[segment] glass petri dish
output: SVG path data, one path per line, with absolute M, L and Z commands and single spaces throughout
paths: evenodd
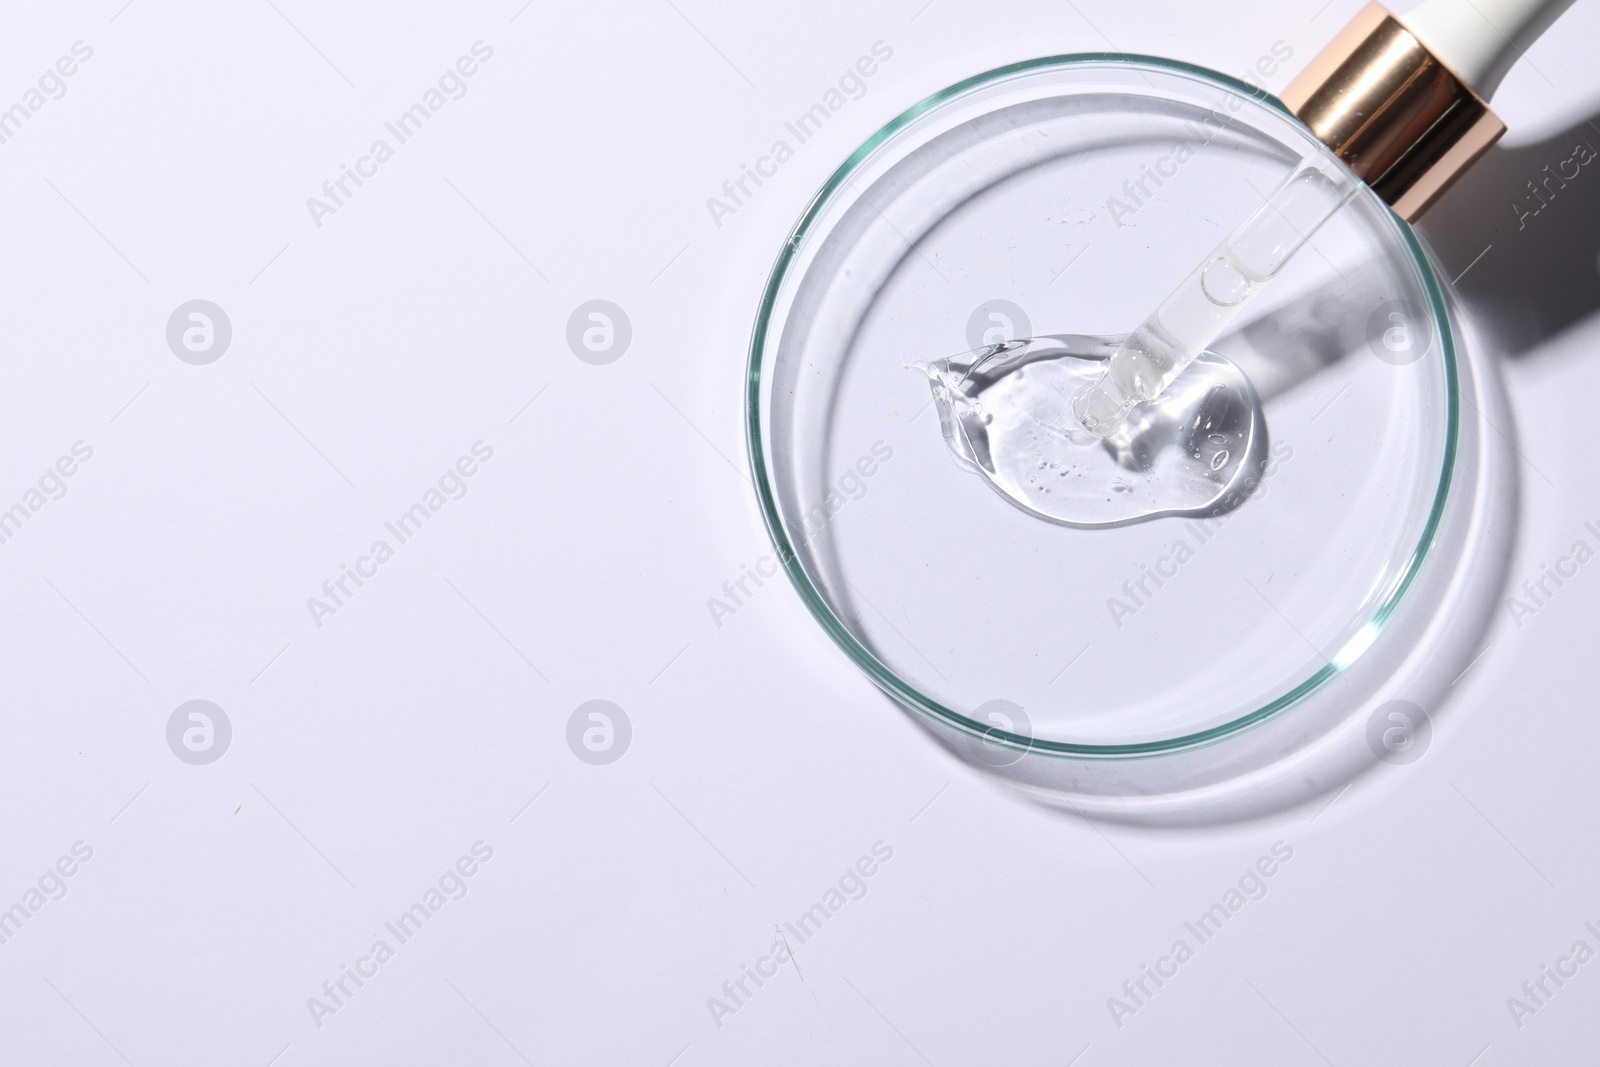
M 919 102 L 873 135 L 827 181 L 787 238 L 767 282 L 752 337 L 747 384 L 747 439 L 758 496 L 778 556 L 809 610 L 847 656 L 899 703 L 945 729 L 985 743 L 975 754 L 995 767 L 1014 759 L 1119 760 L 1176 754 L 1225 741 L 1303 704 L 1381 643 L 1436 536 L 1451 482 L 1458 427 L 1456 354 L 1442 288 L 1412 231 L 1366 190 L 1327 223 L 1213 350 L 1244 368 L 1261 398 L 1268 440 L 1253 493 L 1242 505 L 1212 519 L 1167 518 L 1097 530 L 1058 526 L 1017 508 L 956 462 L 942 435 L 926 377 L 912 366 L 1013 336 L 1127 333 L 1316 145 L 1276 99 L 1220 73 L 1152 57 L 1085 54 L 1036 59 L 979 74 Z

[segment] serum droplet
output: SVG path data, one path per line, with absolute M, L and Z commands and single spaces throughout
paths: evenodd
M 944 435 L 960 464 L 980 475 L 1000 494 L 1026 512 L 1062 525 L 1085 527 L 1116 526 L 1172 515 L 1217 515 L 1235 508 L 1249 496 L 1267 444 L 1265 427 L 1255 390 L 1238 366 L 1209 351 L 1189 365 L 1157 399 L 1133 407 L 1120 431 L 1104 440 L 1077 427 L 1070 400 L 1100 377 L 1120 338 L 1058 335 L 1006 342 L 916 367 L 929 377 Z M 1052 469 L 1069 480 L 1044 499 L 1037 471 Z

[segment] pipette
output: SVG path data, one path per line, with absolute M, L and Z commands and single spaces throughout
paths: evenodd
M 1284 91 L 1283 101 L 1317 136 L 1327 149 L 1301 161 L 1259 208 L 1231 234 L 1123 342 L 1108 361 L 1105 375 L 1073 397 L 1074 412 L 1084 428 L 1105 439 L 1117 434 L 1133 406 L 1156 398 L 1236 319 L 1250 301 L 1345 203 L 1367 184 L 1407 222 L 1419 217 L 1506 129 L 1485 104 L 1520 55 L 1574 0 L 1429 0 L 1399 19 L 1376 3 L 1369 4 Z

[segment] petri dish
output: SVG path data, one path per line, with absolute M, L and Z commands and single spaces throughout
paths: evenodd
M 1243 368 L 1259 394 L 1266 436 L 1259 475 L 1246 502 L 1212 518 L 1168 517 L 1106 528 L 1063 527 L 1018 508 L 953 459 L 924 375 L 914 366 L 1011 337 L 1127 334 L 1316 144 L 1276 99 L 1225 75 L 1162 58 L 1082 53 L 1021 62 L 971 77 L 916 104 L 873 135 L 832 174 L 788 236 L 771 271 L 753 330 L 747 380 L 747 441 L 761 508 L 778 556 L 808 609 L 843 652 L 896 701 L 997 768 L 1044 762 L 1139 761 L 1226 743 L 1299 708 L 1380 648 L 1437 536 L 1450 490 L 1459 429 L 1457 352 L 1443 290 L 1412 230 L 1365 189 L 1331 219 L 1212 350 Z M 1145 789 L 1120 771 L 1106 788 Z

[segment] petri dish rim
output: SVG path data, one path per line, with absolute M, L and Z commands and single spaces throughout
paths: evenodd
M 1454 471 L 1459 435 L 1459 382 L 1453 330 L 1442 286 L 1413 229 L 1390 210 L 1388 219 L 1409 252 L 1428 297 L 1432 318 L 1439 332 L 1445 376 L 1446 413 L 1441 468 L 1430 511 L 1415 546 L 1391 588 L 1356 637 L 1335 658 L 1280 696 L 1237 718 L 1204 730 L 1152 742 L 1100 745 L 1045 740 L 1012 733 L 972 719 L 933 700 L 902 679 L 857 641 L 804 571 L 785 528 L 766 468 L 761 419 L 763 356 L 777 299 L 798 251 L 825 206 L 859 166 L 894 135 L 931 110 L 975 90 L 1014 76 L 1055 67 L 1152 67 L 1221 86 L 1289 115 L 1289 110 L 1276 96 L 1231 76 L 1179 60 L 1129 53 L 1085 52 L 1039 57 L 993 68 L 954 83 L 919 100 L 874 132 L 834 170 L 809 202 L 782 245 L 764 287 L 750 341 L 746 373 L 746 445 L 764 523 L 785 572 L 807 608 L 831 639 L 881 690 L 912 711 L 993 745 L 1063 759 L 1138 759 L 1172 754 L 1217 743 L 1255 726 L 1303 701 L 1350 666 L 1371 646 L 1412 585 L 1440 528 Z

